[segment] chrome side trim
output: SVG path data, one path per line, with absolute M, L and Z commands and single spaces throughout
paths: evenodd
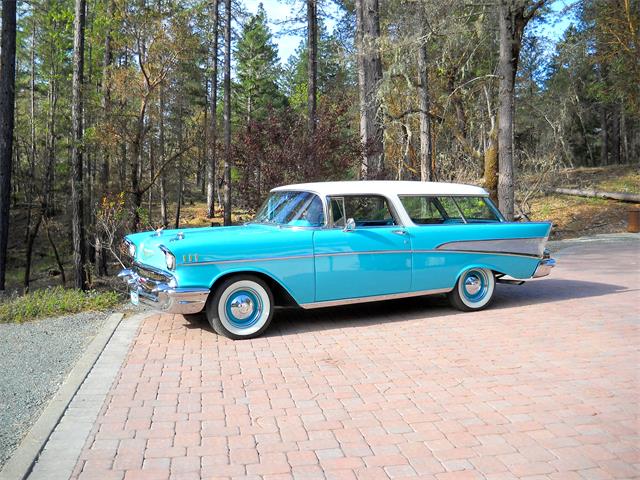
M 389 254 L 413 254 L 436 253 L 459 254 L 467 254 L 471 253 L 491 255 L 516 256 L 531 258 L 542 258 L 535 254 L 520 253 L 514 252 L 505 252 L 489 250 L 477 250 L 447 249 L 439 247 L 435 249 L 413 250 L 380 250 L 352 252 L 337 252 L 321 253 L 305 255 L 299 255 L 279 257 L 272 257 L 243 259 L 221 260 L 200 262 L 184 263 L 179 263 L 178 267 L 189 267 L 207 265 L 244 263 L 267 261 L 282 261 L 296 259 L 302 259 L 318 257 L 328 257 L 358 255 Z
M 542 258 L 544 251 L 545 237 L 532 237 L 528 238 L 499 239 L 481 240 L 455 241 L 444 243 L 435 248 L 436 250 L 459 251 L 479 253 L 505 253 L 522 255 Z
M 312 254 L 307 255 L 297 255 L 281 257 L 273 257 L 259 258 L 243 259 L 221 260 L 199 262 L 187 263 L 180 263 L 176 266 L 183 267 L 187 267 L 207 265 L 242 263 L 256 262 L 265 261 L 274 261 L 287 260 L 298 259 L 313 258 Z
M 453 288 L 445 288 L 443 289 L 436 289 L 420 291 L 399 293 L 395 294 L 389 294 L 374 296 L 360 297 L 327 301 L 315 302 L 300 304 L 301 307 L 305 309 L 310 309 L 335 306 L 346 305 L 370 302 L 396 299 L 413 297 L 436 294 L 446 293 L 450 292 Z
M 556 261 L 551 258 L 546 258 L 540 261 L 533 275 L 533 278 L 538 278 L 543 277 L 549 275 L 552 268 L 556 266 Z
M 472 250 L 447 250 L 442 249 L 438 250 L 416 250 L 412 253 L 437 253 L 444 254 L 442 253 L 451 254 L 471 254 L 490 255 L 505 256 L 522 257 L 532 259 L 540 259 L 541 257 L 537 255 L 533 255 L 521 253 L 507 252 L 490 251 Z
M 369 251 L 347 252 L 337 252 L 321 253 L 315 254 L 315 257 L 329 257 L 338 256 L 361 255 L 386 254 L 411 254 L 413 250 L 408 249 L 404 250 L 377 250 Z

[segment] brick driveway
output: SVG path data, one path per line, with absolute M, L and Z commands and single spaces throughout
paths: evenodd
M 639 243 L 578 245 L 564 250 L 551 277 L 518 287 L 501 284 L 493 309 L 473 314 L 458 314 L 438 299 L 416 299 L 313 311 L 286 310 L 278 312 L 266 337 L 237 343 L 217 336 L 201 321 L 168 315 L 152 315 L 144 323 L 75 470 L 76 479 L 186 478 L 307 479 L 317 478 L 562 479 L 638 478 L 640 474 L 639 406 Z

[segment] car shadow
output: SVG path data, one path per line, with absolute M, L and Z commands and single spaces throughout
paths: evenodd
M 263 336 L 268 337 L 291 335 L 340 328 L 359 327 L 460 314 L 464 313 L 451 308 L 445 295 L 426 296 L 306 310 L 296 307 L 277 308 L 270 327 Z M 546 279 L 538 281 L 533 281 L 520 285 L 498 284 L 494 301 L 489 309 L 515 308 L 574 299 L 593 298 L 632 290 L 625 286 L 579 280 Z M 203 314 L 185 315 L 185 327 L 189 329 L 199 328 L 214 333 Z
M 378 324 L 409 321 L 424 318 L 435 318 L 449 315 L 464 314 L 450 307 L 446 295 L 434 295 L 351 305 L 305 310 L 298 308 L 284 308 L 276 310 L 272 323 L 265 336 L 293 335 L 311 331 L 328 330 L 338 328 L 359 327 Z M 546 279 L 542 281 L 534 281 L 520 285 L 498 284 L 494 301 L 489 309 L 515 308 L 574 299 L 591 298 L 633 290 L 625 286 L 595 282 L 576 280 Z

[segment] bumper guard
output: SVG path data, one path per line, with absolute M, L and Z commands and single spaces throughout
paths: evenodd
M 133 304 L 138 298 L 141 303 L 152 308 L 166 313 L 183 314 L 194 314 L 202 311 L 204 307 L 210 291 L 209 289 L 193 288 L 178 288 L 175 278 L 165 272 L 147 266 L 135 265 L 130 269 L 124 269 L 117 275 L 127 283 Z
M 538 278 L 546 276 L 550 274 L 552 268 L 556 265 L 556 261 L 551 258 L 543 258 L 539 263 L 533 275 L 533 278 Z

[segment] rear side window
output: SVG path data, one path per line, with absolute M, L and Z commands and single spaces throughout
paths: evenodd
M 396 222 L 385 198 L 380 196 L 366 195 L 353 195 L 355 196 L 331 197 L 329 202 L 332 219 L 332 225 L 335 227 L 343 227 L 347 219 L 353 218 L 357 226 L 362 227 L 369 227 L 395 225 Z
M 412 221 L 416 224 L 420 225 L 427 224 L 440 224 L 444 222 L 446 215 L 442 210 L 442 207 L 438 205 L 435 198 L 423 196 L 408 196 L 404 197 L 400 197 L 404 207 Z
M 465 218 L 469 222 L 474 221 L 499 221 L 495 213 L 489 206 L 484 197 L 456 197 L 455 200 Z
M 461 196 L 402 196 L 398 196 L 411 219 L 416 225 L 469 223 L 498 222 L 500 219 L 485 197 Z
M 442 196 L 437 198 L 438 203 L 442 206 L 446 213 L 446 219 L 449 223 L 453 223 L 457 222 L 461 223 L 463 222 L 460 210 L 455 201 L 452 197 L 446 197 Z

